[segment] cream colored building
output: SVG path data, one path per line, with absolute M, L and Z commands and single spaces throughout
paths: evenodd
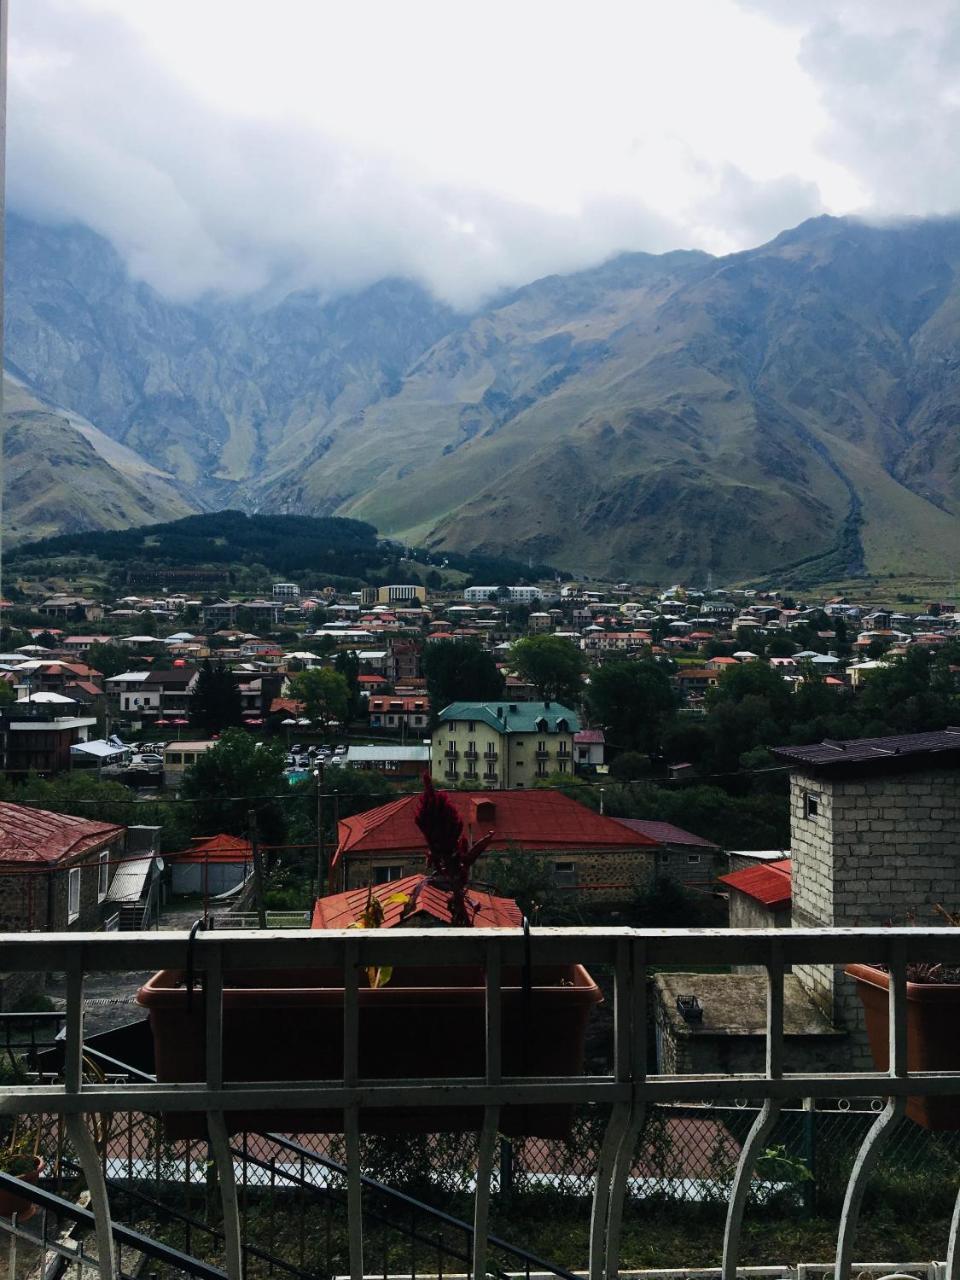
M 573 737 L 580 727 L 576 713 L 558 702 L 455 702 L 442 710 L 431 743 L 431 771 L 435 783 L 449 786 L 460 782 L 492 789 L 508 789 L 534 786 L 538 777 L 574 771 Z

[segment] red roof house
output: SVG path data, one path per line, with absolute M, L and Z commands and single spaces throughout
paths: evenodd
M 760 863 L 720 877 L 719 882 L 740 893 L 768 911 L 777 911 L 789 907 L 791 902 L 791 859 L 781 859 L 776 861 Z
M 450 891 L 431 882 L 427 876 L 420 874 L 376 885 L 370 889 L 363 887 L 318 899 L 315 904 L 311 925 L 313 929 L 348 928 L 360 918 L 366 906 L 368 892 L 381 903 L 384 915 L 381 927 L 421 927 L 430 923 L 451 924 Z M 522 913 L 514 900 L 495 896 L 470 886 L 466 890 L 466 901 L 471 914 L 471 926 L 481 928 L 519 928 L 522 924 Z M 395 900 L 401 895 L 410 897 L 418 890 L 412 911 L 406 902 Z
M 468 841 L 490 836 L 486 854 L 522 852 L 545 855 L 552 862 L 559 886 L 590 891 L 591 901 L 629 897 L 636 885 L 653 874 L 656 841 L 590 809 L 560 792 L 533 789 L 512 791 L 453 791 L 444 793 L 460 816 Z M 410 795 L 340 821 L 333 865 L 342 864 L 347 888 L 419 871 L 427 853 L 426 841 L 413 820 L 421 797 Z
M 4 876 L 3 893 L 0 897 L 0 932 L 32 931 L 95 930 L 101 928 L 109 905 L 105 902 L 113 868 L 121 860 L 126 828 L 121 826 L 4 802 L 0 804 L 0 876 Z M 0 1009 L 20 995 L 15 974 L 10 981 L 0 979 Z

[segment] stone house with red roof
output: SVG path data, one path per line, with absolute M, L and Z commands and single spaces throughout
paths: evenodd
M 617 821 L 630 830 L 654 840 L 658 846 L 656 866 L 656 877 L 672 879 L 686 886 L 701 889 L 713 888 L 718 870 L 721 851 L 717 844 L 668 822 L 644 819 L 632 819 L 618 818 Z
M 116 865 L 123 857 L 126 827 L 4 802 L 0 803 L 0 932 L 28 932 L 97 931 L 116 908 L 106 900 Z M 7 975 L 0 972 L 0 1008 L 6 1008 L 28 987 L 42 985 L 40 975 Z
M 532 853 L 544 859 L 556 885 L 593 906 L 628 902 L 637 888 L 649 882 L 655 874 L 657 842 L 583 806 L 560 792 L 533 789 L 521 791 L 476 792 L 454 791 L 445 793 L 462 819 L 467 838 L 473 841 L 493 832 L 488 849 L 477 862 L 474 878 L 482 883 L 497 855 Z M 423 870 L 427 846 L 414 818 L 420 798 L 416 793 L 339 821 L 338 842 L 332 865 L 338 872 L 338 883 L 344 890 L 399 879 Z

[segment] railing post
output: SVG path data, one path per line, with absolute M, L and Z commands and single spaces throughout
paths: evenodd
M 347 1195 L 350 1280 L 363 1280 L 362 1172 L 360 1142 L 359 1104 L 351 1101 L 344 1109 L 344 1125 L 347 1162 Z M 359 1077 L 359 981 L 360 959 L 358 942 L 351 939 L 344 943 L 343 971 L 344 979 L 343 1044 L 343 1081 L 346 1088 L 356 1089 Z
M 472 1265 L 473 1280 L 483 1280 L 487 1271 L 486 1263 L 490 1196 L 500 1107 L 488 1105 L 484 1107 L 483 1123 L 479 1139 L 475 1196 Z M 502 1077 L 502 1013 L 501 990 L 501 952 L 496 940 L 487 946 L 485 970 L 485 1080 L 488 1085 L 500 1085 Z M 521 1028 L 521 1033 L 527 1035 L 529 1028 Z
M 209 1142 L 218 1175 L 223 1222 L 226 1268 L 231 1280 L 243 1280 L 243 1255 L 239 1205 L 234 1164 L 223 1110 L 209 1110 L 206 1115 Z M 204 1009 L 206 1085 L 211 1092 L 221 1092 L 223 1087 L 223 976 L 221 947 L 209 937 L 204 940 L 205 969 L 204 974 Z
M 722 1280 L 736 1280 L 742 1222 L 756 1163 L 777 1121 L 782 1104 L 780 1100 L 768 1097 L 764 1102 L 742 1147 L 730 1195 L 724 1235 L 722 1266 Z M 780 940 L 772 935 L 769 940 L 769 958 L 766 965 L 767 983 L 767 1022 L 765 1052 L 765 1073 L 768 1081 L 779 1079 L 783 1073 L 784 987 L 784 968 Z
M 591 1215 L 588 1272 L 589 1280 L 603 1280 L 609 1262 L 608 1233 L 617 1162 L 621 1147 L 631 1127 L 633 1105 L 631 1101 L 614 1102 L 599 1153 Z M 631 1031 L 631 957 L 629 939 L 620 937 L 616 943 L 614 963 L 614 1076 L 618 1083 L 630 1081 L 632 1040 Z
M 94 1214 L 100 1276 L 102 1280 L 115 1280 L 118 1270 L 110 1207 L 103 1167 L 97 1147 L 84 1115 L 78 1111 L 66 1114 L 67 1133 L 76 1152 L 90 1195 Z M 71 958 L 67 974 L 67 1010 L 64 1076 L 66 1094 L 80 1095 L 83 1088 L 83 992 L 85 967 L 83 946 Z
M 879 1157 L 882 1147 L 905 1113 L 907 1100 L 905 1095 L 889 1096 L 883 1111 L 867 1133 L 856 1157 L 847 1187 L 841 1216 L 834 1270 L 834 1280 L 848 1280 L 851 1268 L 853 1247 L 860 1210 L 867 1182 Z M 907 1052 L 906 957 L 905 942 L 895 939 L 889 946 L 888 982 L 889 1063 L 888 1076 L 901 1080 L 907 1076 Z
M 618 1150 L 613 1170 L 608 1208 L 604 1270 L 606 1280 L 615 1280 L 619 1273 L 619 1258 L 622 1218 L 627 1186 L 637 1140 L 646 1118 L 646 1101 L 642 1093 L 647 1070 L 647 990 L 646 945 L 642 938 L 635 938 L 630 945 L 629 989 L 625 992 L 628 1038 L 621 1041 L 617 1062 L 617 1078 L 629 1079 L 633 1086 L 629 1121 Z

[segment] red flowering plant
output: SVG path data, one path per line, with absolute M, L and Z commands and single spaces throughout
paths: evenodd
M 463 823 L 456 809 L 445 793 L 435 789 L 429 772 L 423 774 L 424 790 L 413 819 L 428 843 L 427 864 L 431 872 L 429 881 L 450 888 L 451 925 L 471 927 L 477 908 L 466 898 L 472 866 L 493 838 L 493 832 L 470 844 L 464 833 Z M 414 905 L 413 898 L 407 909 L 407 914 Z

